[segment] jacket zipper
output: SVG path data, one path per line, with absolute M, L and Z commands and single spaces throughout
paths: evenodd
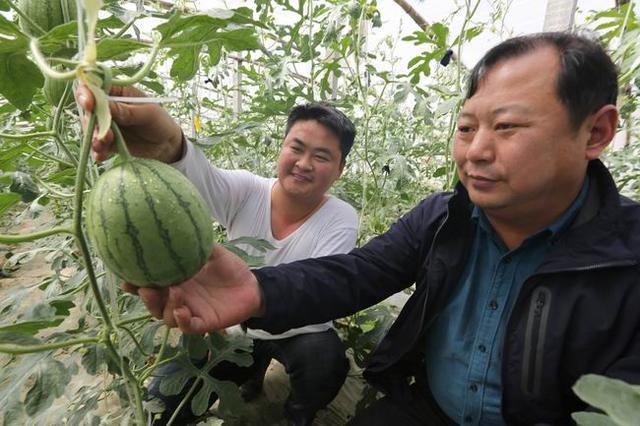
M 548 325 L 548 320 L 552 299 L 552 294 L 549 288 L 544 286 L 538 286 L 533 291 L 526 324 L 523 357 L 523 366 L 521 376 L 521 390 L 525 395 L 534 396 L 540 396 L 543 370 L 544 347 Z M 541 272 L 540 274 L 563 272 L 575 272 L 586 271 L 609 267 L 628 266 L 634 265 L 638 262 L 631 260 L 615 261 L 599 263 L 568 269 Z
M 540 394 L 542 378 L 544 351 L 544 346 L 545 342 L 552 296 L 550 290 L 546 287 L 540 286 L 535 289 L 532 295 L 530 307 L 526 325 L 522 375 L 521 384 L 523 393 L 532 396 L 537 396 Z
M 419 335 L 423 335 L 434 320 L 437 315 L 430 319 L 429 324 L 424 324 L 425 315 L 427 310 L 427 305 L 429 297 L 429 283 L 427 283 L 427 288 L 425 291 L 425 296 L 421 314 L 420 322 L 424 325 L 423 332 Z M 449 206 L 447 206 L 447 210 L 445 216 L 443 220 L 436 231 L 429 250 L 427 254 L 426 259 L 430 258 L 435 244 L 439 234 L 446 223 L 449 217 Z

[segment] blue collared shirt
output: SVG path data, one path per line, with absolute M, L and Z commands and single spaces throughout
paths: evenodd
M 508 316 L 524 281 L 531 276 L 542 262 L 558 235 L 570 225 L 586 198 L 589 180 L 585 180 L 581 191 L 567 211 L 551 225 L 525 239 L 520 246 L 510 251 L 496 234 L 483 212 L 475 206 L 472 216 L 478 224 L 470 256 L 464 271 L 446 306 L 430 326 L 427 336 L 425 357 L 428 382 L 435 399 L 444 412 L 458 424 L 467 425 L 505 425 L 501 412 L 502 387 L 501 372 L 503 339 Z

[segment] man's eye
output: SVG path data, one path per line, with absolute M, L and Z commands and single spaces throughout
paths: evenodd
M 506 130 L 513 129 L 519 127 L 519 125 L 515 123 L 500 123 L 496 125 L 496 130 Z
M 469 133 L 474 130 L 473 129 L 473 128 L 469 126 L 459 125 L 457 130 L 461 133 Z
M 330 160 L 326 157 L 320 156 L 316 156 L 317 161 L 326 162 Z

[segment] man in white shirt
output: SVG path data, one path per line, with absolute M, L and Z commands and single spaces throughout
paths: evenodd
M 213 166 L 196 147 L 184 139 L 179 125 L 159 106 L 134 104 L 113 104 L 111 108 L 114 120 L 121 126 L 131 154 L 168 162 L 185 174 L 198 189 L 210 208 L 214 218 L 225 227 L 230 240 L 245 236 L 264 239 L 276 248 L 266 253 L 265 265 L 275 265 L 307 258 L 347 252 L 354 248 L 357 235 L 357 215 L 353 207 L 326 192 L 342 173 L 347 155 L 356 136 L 352 122 L 341 112 L 328 104 L 317 103 L 294 106 L 288 117 L 285 135 L 278 161 L 277 178 L 263 178 L 245 170 L 224 170 Z M 291 392 L 285 406 L 285 416 L 294 425 L 310 425 L 317 411 L 325 406 L 334 398 L 345 380 L 349 365 L 344 353 L 345 349 L 331 324 L 327 322 L 290 330 L 276 336 L 260 330 L 247 329 L 247 334 L 254 339 L 254 365 L 245 369 L 229 363 L 218 364 L 210 374 L 219 379 L 232 380 L 239 384 L 249 382 L 255 393 L 261 389 L 262 379 L 271 359 L 275 358 L 283 364 L 290 378 Z M 167 423 L 189 387 L 185 386 L 183 395 L 165 396 L 159 390 L 162 374 L 169 374 L 181 367 L 170 365 L 162 369 L 149 387 L 149 393 L 165 402 L 165 411 L 159 424 Z M 111 133 L 103 140 L 93 140 L 94 158 L 102 161 L 113 148 Z M 83 87 L 77 93 L 80 104 L 86 109 L 93 109 L 93 98 Z M 190 404 L 186 404 L 176 420 L 181 424 L 196 419 L 189 410 Z M 113 95 L 143 95 L 131 88 L 114 88 Z M 243 247 L 252 255 L 252 247 Z

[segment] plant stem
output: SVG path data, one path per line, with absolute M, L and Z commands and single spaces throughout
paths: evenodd
M 131 339 L 136 347 L 144 357 L 150 356 L 148 355 L 150 354 L 146 352 L 137 339 L 133 332 L 126 327 L 120 325 L 119 329 L 123 330 Z
M 46 153 L 41 150 L 38 148 L 28 143 L 26 144 L 32 151 L 36 152 L 42 156 L 49 160 L 51 160 L 59 164 L 68 168 L 74 167 L 77 166 L 73 164 Z
M 77 158 L 75 158 L 59 135 L 55 134 L 55 140 L 59 148 L 61 148 L 63 152 L 64 151 L 67 156 L 73 163 L 76 168 L 78 164 L 78 162 Z
M 132 76 L 125 78 L 113 79 L 111 83 L 112 85 L 123 86 L 127 86 L 132 85 L 138 82 L 143 79 L 147 75 L 151 68 L 156 58 L 160 48 L 159 42 L 156 42 L 153 46 L 150 56 L 148 60 L 139 71 Z
M 136 407 L 136 420 L 139 426 L 145 426 L 145 422 L 144 409 L 142 405 L 142 399 L 139 387 L 137 381 L 124 358 L 121 358 L 109 336 L 105 342 L 105 343 L 110 354 L 115 361 L 119 362 L 123 375 L 129 383 L 133 394 L 135 407 Z
M 32 20 L 32 19 L 19 8 L 14 4 L 12 0 L 6 0 L 6 1 L 13 10 L 31 27 L 36 29 L 39 34 L 37 35 L 42 35 L 46 33 L 46 31 Z
M 178 415 L 181 411 L 185 404 L 190 400 L 191 396 L 195 393 L 195 389 L 202 379 L 201 377 L 197 377 L 187 393 L 173 413 L 166 426 L 172 426 Z
M 111 125 L 112 132 L 113 131 L 118 153 L 122 158 L 123 156 L 124 161 L 128 161 L 132 159 L 132 157 L 128 150 L 122 134 L 120 130 L 118 125 L 112 120 Z
M 112 36 L 112 38 L 117 39 L 121 37 L 125 34 L 125 33 L 133 24 L 137 19 L 137 16 L 135 16 L 135 17 L 125 24 L 117 33 Z
M 70 70 L 71 71 L 62 72 L 55 70 L 48 64 L 47 60 L 39 49 L 38 42 L 37 38 L 32 38 L 30 44 L 30 49 L 36 64 L 44 75 L 54 79 L 61 80 L 70 80 L 76 78 L 76 69 Z
M 73 198 L 75 194 L 69 193 L 65 193 L 61 191 L 57 190 L 52 187 L 47 183 L 41 179 L 37 177 L 35 177 L 36 182 L 41 186 L 43 186 L 48 192 L 50 194 L 57 197 L 64 198 Z
M 146 315 L 142 315 L 135 317 L 123 320 L 117 323 L 116 324 L 117 328 L 134 322 L 151 319 L 153 317 L 149 314 L 144 314 Z
M 84 262 L 90 282 L 91 288 L 104 321 L 109 331 L 113 331 L 114 327 L 103 299 L 99 290 L 88 246 L 82 228 L 82 212 L 84 183 L 91 145 L 93 132 L 96 121 L 96 113 L 92 112 L 84 135 L 81 149 L 80 160 L 76 177 L 75 198 L 73 217 L 74 227 L 77 242 L 81 251 Z
M 14 244 L 24 242 L 29 242 L 34 241 L 38 239 L 46 237 L 59 233 L 64 233 L 75 234 L 74 229 L 67 227 L 55 227 L 47 230 L 26 234 L 0 234 L 0 243 L 5 244 Z
M 160 349 L 156 358 L 154 362 L 145 372 L 139 379 L 140 383 L 144 382 L 144 380 L 152 374 L 158 366 L 162 360 L 168 340 L 170 333 L 170 328 L 166 326 L 166 328 L 161 345 Z
M 38 138 L 43 137 L 56 136 L 56 131 L 46 131 L 44 132 L 38 132 L 22 134 L 16 134 L 0 133 L 0 138 L 11 139 L 17 139 Z
M 84 338 L 65 340 L 67 341 L 53 343 L 36 345 L 24 345 L 8 344 L 4 345 L 0 344 L 0 353 L 14 354 L 14 355 L 40 352 L 68 347 L 88 343 L 95 343 L 99 342 L 99 338 L 95 337 L 90 338 Z

